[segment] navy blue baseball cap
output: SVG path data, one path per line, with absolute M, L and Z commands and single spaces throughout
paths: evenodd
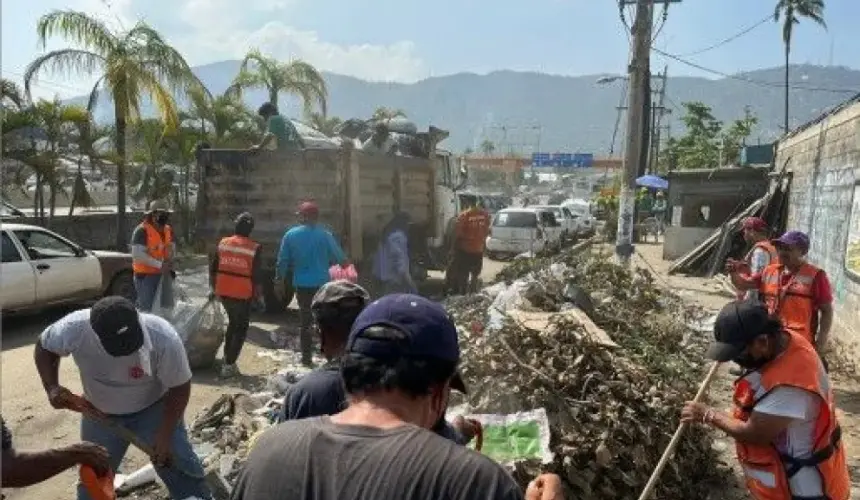
M 417 295 L 409 294 L 392 294 L 381 298 L 369 304 L 358 316 L 351 329 L 346 351 L 380 359 L 387 359 L 404 357 L 431 358 L 448 361 L 458 362 L 460 357 L 457 330 L 444 308 L 439 304 Z M 384 339 L 368 338 L 361 334 L 371 326 L 388 326 L 406 334 L 406 341 L 400 342 Z

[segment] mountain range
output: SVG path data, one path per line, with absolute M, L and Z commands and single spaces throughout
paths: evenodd
M 499 152 L 508 151 L 529 154 L 534 151 L 592 152 L 599 156 L 609 151 L 624 86 L 624 79 L 600 85 L 597 80 L 608 75 L 562 76 L 530 72 L 497 71 L 484 75 L 465 73 L 429 78 L 412 84 L 372 82 L 333 73 L 323 73 L 329 88 L 329 114 L 345 118 L 368 118 L 378 106 L 401 109 L 422 129 L 431 124 L 452 132 L 442 146 L 455 152 L 468 148 L 478 149 L 485 138 L 495 143 Z M 751 143 L 771 141 L 780 134 L 783 121 L 783 68 L 769 68 L 734 75 L 716 80 L 694 77 L 668 77 L 665 107 L 672 111 L 667 119 L 675 136 L 683 132 L 681 102 L 700 101 L 711 107 L 716 118 L 727 122 L 742 116 L 747 105 L 758 118 L 759 125 L 750 138 Z M 816 117 L 860 91 L 860 71 L 836 66 L 797 65 L 792 67 L 791 100 L 792 128 Z M 194 67 L 195 73 L 214 94 L 224 92 L 238 71 L 240 61 L 225 61 Z M 96 108 L 97 121 L 112 122 L 112 104 L 104 96 Z M 285 97 L 279 107 L 285 115 L 300 118 L 300 108 L 296 100 Z M 266 99 L 262 89 L 245 93 L 245 101 L 255 109 Z M 614 151 L 620 152 L 624 121 L 623 116 Z M 147 116 L 153 113 L 151 104 L 145 103 L 143 111 Z M 84 96 L 72 101 L 86 103 Z

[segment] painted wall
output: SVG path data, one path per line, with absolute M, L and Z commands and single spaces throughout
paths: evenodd
M 860 101 L 849 105 L 781 142 L 778 148 L 775 163 L 777 170 L 785 164 L 792 175 L 787 228 L 805 231 L 811 238 L 810 261 L 826 270 L 834 289 L 836 316 L 833 334 L 857 353 L 856 360 L 860 358 L 860 278 L 846 270 L 846 250 L 849 243 L 860 235 L 860 213 L 852 219 L 852 205 L 860 200 L 854 200 L 855 185 L 860 179 Z

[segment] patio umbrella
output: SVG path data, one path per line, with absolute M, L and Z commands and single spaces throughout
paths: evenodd
M 655 189 L 667 189 L 669 185 L 668 181 L 658 176 L 654 175 L 646 175 L 636 179 L 636 184 L 637 186 Z

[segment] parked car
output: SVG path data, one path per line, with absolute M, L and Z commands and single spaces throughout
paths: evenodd
M 580 235 L 583 236 L 590 236 L 594 234 L 596 230 L 596 226 L 597 222 L 595 217 L 592 213 L 591 206 L 589 203 L 582 200 L 565 201 L 561 206 L 569 210 L 577 219 L 579 223 Z
M 498 259 L 502 257 L 511 257 L 528 252 L 537 253 L 552 245 L 557 244 L 560 237 L 561 225 L 555 219 L 552 213 L 546 210 L 529 208 L 506 208 L 495 214 L 492 221 L 490 234 L 487 239 L 487 256 L 492 259 Z
M 558 205 L 536 205 L 531 208 L 534 208 L 548 211 L 552 213 L 561 226 L 561 230 L 560 239 L 561 243 L 565 243 L 584 233 L 579 217 L 575 215 L 566 207 Z
M 73 242 L 43 227 L 22 224 L 4 223 L 2 227 L 2 263 L 0 269 L 0 309 L 6 314 L 70 303 L 84 303 L 108 295 L 121 295 L 133 300 L 135 296 L 133 280 L 131 255 L 117 252 L 88 250 Z

